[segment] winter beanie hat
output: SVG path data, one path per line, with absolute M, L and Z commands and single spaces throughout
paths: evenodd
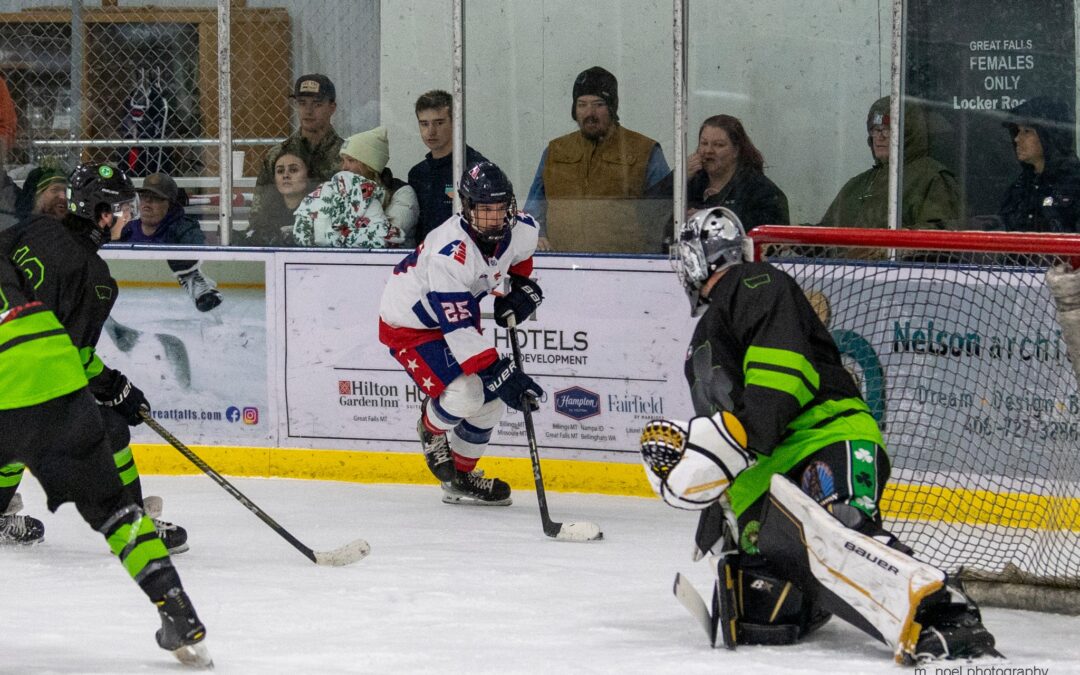
M 389 160 L 389 147 L 386 127 L 379 126 L 371 130 L 353 135 L 347 139 L 340 152 L 341 155 L 347 155 L 363 163 L 378 173 L 382 173 Z
M 572 119 L 576 120 L 576 102 L 578 97 L 588 95 L 597 96 L 604 100 L 610 110 L 612 119 L 618 121 L 618 85 L 615 76 L 600 66 L 594 66 L 580 73 L 574 81 L 571 113 Z

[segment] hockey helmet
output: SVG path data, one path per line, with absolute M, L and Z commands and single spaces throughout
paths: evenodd
M 516 222 L 517 207 L 512 184 L 504 172 L 496 165 L 489 161 L 483 161 L 474 164 L 466 169 L 461 178 L 459 185 L 462 207 L 462 214 L 468 225 L 470 234 L 479 245 L 490 247 L 500 242 L 513 227 Z M 498 222 L 481 222 L 475 209 L 476 205 L 493 205 L 504 205 L 502 217 Z
M 125 215 L 129 218 L 138 217 L 138 198 L 134 185 L 124 171 L 109 164 L 90 163 L 79 165 L 71 175 L 68 187 L 68 211 L 78 218 L 91 221 L 96 225 L 99 217 L 103 213 L 112 213 L 118 217 Z
M 680 229 L 679 240 L 672 250 L 672 261 L 691 304 L 692 316 L 700 316 L 709 301 L 700 294 L 701 287 L 716 271 L 745 260 L 743 247 L 746 240 L 745 231 L 737 215 L 728 209 L 721 206 L 697 211 Z

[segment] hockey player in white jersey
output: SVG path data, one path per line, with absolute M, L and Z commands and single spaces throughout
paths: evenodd
M 463 209 L 430 232 L 422 243 L 396 266 L 381 298 L 379 338 L 428 398 L 422 406 L 418 429 L 427 465 L 444 486 L 443 502 L 506 505 L 511 503 L 509 484 L 475 469 L 506 406 L 521 411 L 526 404 L 535 410 L 543 390 L 506 356 L 500 356 L 482 330 L 480 301 L 489 294 L 496 294 L 494 309 L 497 324 L 505 327 L 510 317 L 519 323 L 532 314 L 543 299 L 539 286 L 530 277 L 538 235 L 537 223 L 526 213 L 517 211 L 511 182 L 496 164 L 485 161 L 468 166 L 458 186 Z M 508 283 L 510 291 L 499 294 Z

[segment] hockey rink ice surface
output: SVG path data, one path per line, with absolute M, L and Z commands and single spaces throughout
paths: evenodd
M 892 663 L 889 649 L 836 619 L 801 645 L 783 648 L 743 647 L 735 652 L 709 648 L 702 630 L 670 594 L 674 573 L 683 570 L 703 593 L 709 588 L 706 564 L 689 561 L 696 514 L 678 511 L 651 499 L 556 493 L 547 495 L 554 520 L 593 520 L 604 529 L 604 541 L 588 543 L 557 542 L 542 535 L 534 492 L 517 490 L 510 508 L 442 505 L 438 486 L 373 485 L 274 479 L 235 479 L 235 486 L 314 550 L 329 550 L 361 537 L 371 542 L 372 554 L 347 568 L 323 568 L 311 563 L 206 476 L 144 476 L 145 493 L 164 497 L 164 517 L 189 529 L 191 550 L 174 558 L 186 587 L 208 629 L 207 644 L 219 673 L 729 673 L 919 673 Z M 0 547 L 4 582 L 1 673 L 176 673 L 188 671 L 153 641 L 159 622 L 152 606 L 70 504 L 49 515 L 38 483 L 28 476 L 23 485 L 26 512 L 46 523 L 46 541 L 34 547 Z M 983 618 L 1009 660 L 929 664 L 922 672 L 979 675 L 1080 673 L 1080 618 L 989 608 Z

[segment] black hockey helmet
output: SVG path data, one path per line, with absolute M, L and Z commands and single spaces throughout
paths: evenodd
M 483 245 L 493 245 L 501 241 L 516 223 L 517 206 L 512 183 L 501 169 L 491 161 L 481 161 L 473 164 L 464 171 L 459 184 L 459 190 L 462 206 L 462 214 L 468 224 L 470 233 L 477 243 Z M 473 208 L 478 204 L 505 204 L 505 212 L 501 223 L 495 226 L 480 225 Z
M 91 221 L 96 225 L 98 218 L 102 213 L 109 212 L 119 216 L 126 212 L 129 218 L 138 217 L 138 197 L 133 183 L 123 170 L 109 164 L 90 163 L 79 165 L 70 176 L 68 190 L 68 208 L 70 213 L 78 218 Z
M 718 270 L 745 261 L 744 246 L 746 239 L 745 231 L 737 215 L 729 209 L 721 207 L 698 210 L 680 229 L 677 245 L 672 248 L 672 261 L 691 304 L 692 316 L 701 315 L 709 301 L 701 296 L 700 290 L 708 279 Z

